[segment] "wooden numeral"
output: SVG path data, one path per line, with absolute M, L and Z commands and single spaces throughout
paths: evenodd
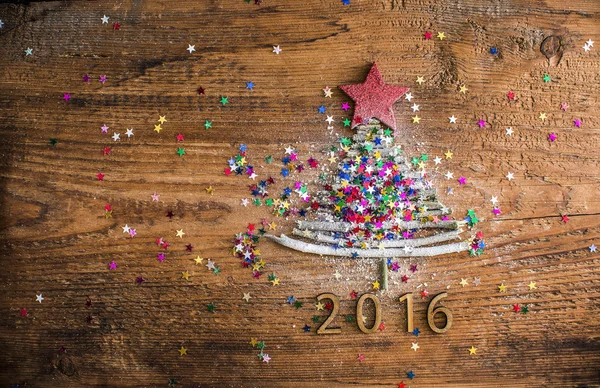
M 406 294 L 405 294 L 399 298 L 399 302 L 406 300 L 407 312 L 407 332 L 412 333 L 414 329 L 413 316 L 413 293 L 408 293 Z
M 341 328 L 327 328 L 328 326 L 338 314 L 339 306 L 339 300 L 337 296 L 331 293 L 325 293 L 318 296 L 317 299 L 319 302 L 324 299 L 328 299 L 332 301 L 333 308 L 329 316 L 317 330 L 317 334 L 336 334 L 341 333 Z
M 372 294 L 363 294 L 359 299 L 357 304 L 356 317 L 357 322 L 360 330 L 365 333 L 372 333 L 376 332 L 380 325 L 381 321 L 381 307 L 380 302 L 376 295 Z M 363 314 L 363 304 L 366 299 L 371 299 L 375 306 L 375 321 L 373 325 L 370 329 L 366 328 L 362 318 Z
M 434 306 L 440 299 L 448 297 L 448 293 L 441 293 L 434 297 L 431 301 L 428 308 L 427 313 L 427 317 L 428 323 L 430 327 L 434 332 L 439 333 L 443 333 L 447 331 L 451 328 L 452 322 L 452 314 L 448 308 L 444 307 L 439 307 L 434 309 Z M 446 317 L 446 325 L 442 328 L 438 328 L 435 324 L 434 318 L 437 313 L 443 313 Z

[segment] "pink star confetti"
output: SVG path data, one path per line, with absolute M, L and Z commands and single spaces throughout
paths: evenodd
M 569 106 L 566 102 L 562 102 L 564 103 L 561 103 L 561 110 L 566 111 L 569 107 Z
M 112 270 L 116 270 L 117 266 L 117 263 L 113 260 L 109 265 L 109 269 Z
M 466 184 L 466 178 L 462 176 L 458 179 L 459 185 L 463 185 Z
M 347 111 L 350 109 L 350 105 L 346 102 L 345 101 L 342 105 L 342 110 Z
M 89 83 L 90 82 L 90 78 L 88 74 L 85 74 L 82 78 L 83 82 Z
M 64 100 L 68 102 L 70 99 L 71 98 L 70 93 L 64 93 L 63 98 Z
M 480 128 L 482 128 L 486 127 L 486 121 L 482 119 L 478 121 L 478 124 Z
M 108 133 L 108 131 L 109 127 L 107 126 L 105 125 L 107 124 L 103 124 L 103 126 L 101 128 L 101 133 Z
M 582 123 L 581 120 L 577 119 L 576 118 L 573 122 L 575 127 L 576 127 L 580 128 Z
M 157 257 L 157 259 L 159 262 L 163 262 L 165 258 L 165 254 L 163 253 L 159 253 Z
M 103 75 L 99 77 L 99 81 L 103 84 L 107 81 L 107 76 L 105 75 Z
M 497 207 L 493 207 L 495 208 L 492 211 L 494 214 L 495 215 L 497 216 L 501 214 L 501 209 Z
M 362 362 L 365 358 L 364 354 L 359 354 L 357 360 L 358 358 L 359 362 Z
M 132 239 L 136 234 L 136 229 L 130 229 L 129 231 L 129 235 L 131 236 Z
M 155 193 L 151 195 L 152 199 L 152 201 L 154 201 L 158 202 L 159 200 L 159 195 Z
M 268 363 L 269 363 L 269 362 L 271 359 L 269 355 L 268 354 L 264 354 L 263 357 L 263 362 Z
M 548 139 L 550 142 L 554 142 L 557 138 L 557 135 L 554 133 L 549 133 L 548 138 Z

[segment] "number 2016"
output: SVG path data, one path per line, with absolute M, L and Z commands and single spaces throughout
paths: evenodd
M 381 322 L 381 306 L 378 296 L 368 293 L 361 296 L 357 302 L 356 311 L 357 321 L 359 329 L 365 333 L 371 333 L 376 332 Z M 434 308 L 435 304 L 440 300 L 447 297 L 448 294 L 444 292 L 437 295 L 430 301 L 427 311 L 427 318 L 430 328 L 436 333 L 443 333 L 449 330 L 452 324 L 452 314 L 448 308 L 442 306 Z M 334 334 L 341 333 L 341 328 L 328 328 L 328 326 L 338 314 L 339 308 L 339 298 L 335 295 L 331 293 L 324 293 L 317 297 L 317 301 L 326 300 L 331 300 L 333 307 L 329 316 L 317 330 L 317 334 Z M 364 303 L 368 298 L 374 303 L 375 309 L 375 320 L 371 328 L 366 327 L 362 319 L 358 318 L 363 316 L 363 307 Z M 413 318 L 413 293 L 407 293 L 399 298 L 400 302 L 406 301 L 407 311 L 407 331 L 412 333 L 414 329 Z M 446 323 L 444 327 L 440 328 L 435 325 L 434 316 L 439 313 L 444 314 L 446 318 Z

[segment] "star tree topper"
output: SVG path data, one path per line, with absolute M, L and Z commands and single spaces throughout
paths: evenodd
M 361 124 L 363 120 L 368 120 L 375 117 L 395 131 L 396 129 L 396 123 L 392 106 L 399 98 L 409 90 L 409 88 L 385 84 L 375 62 L 373 64 L 365 82 L 358 84 L 343 85 L 339 87 L 343 91 L 356 103 L 354 113 L 352 128 Z

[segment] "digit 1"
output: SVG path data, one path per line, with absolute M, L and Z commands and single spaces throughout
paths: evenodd
M 413 293 L 407 293 L 400 297 L 398 301 L 402 303 L 405 299 L 406 300 L 407 310 L 407 332 L 412 333 L 414 329 L 413 318 Z

